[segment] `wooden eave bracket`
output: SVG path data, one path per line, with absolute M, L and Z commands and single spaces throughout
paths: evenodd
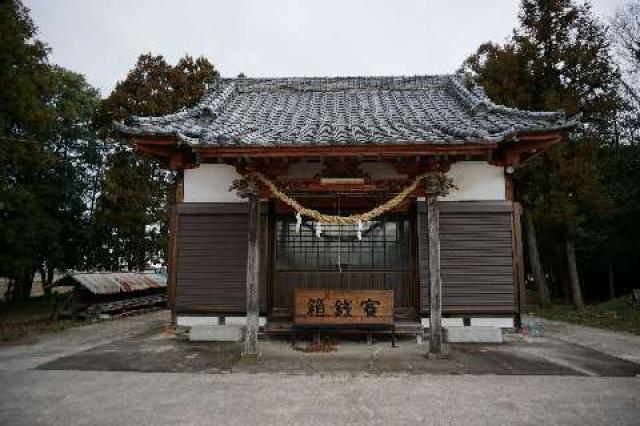
M 518 136 L 517 140 L 512 140 L 504 142 L 497 147 L 493 152 L 492 158 L 488 163 L 501 166 L 511 166 L 515 167 L 519 166 L 543 153 L 548 149 L 562 142 L 565 138 L 563 134 L 558 132 L 551 133 L 535 134 L 528 135 L 524 134 Z
M 174 140 L 159 140 L 143 138 L 132 138 L 132 142 L 139 153 L 160 161 L 163 165 L 171 170 L 179 171 L 199 166 L 199 157 L 197 152 L 191 147 L 185 144 L 178 145 Z

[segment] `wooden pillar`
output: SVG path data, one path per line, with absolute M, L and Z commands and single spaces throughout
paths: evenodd
M 513 178 L 513 166 L 509 166 L 505 168 L 505 190 L 507 200 L 511 201 L 513 207 L 511 220 L 512 224 L 511 228 L 512 232 L 512 252 L 513 272 L 516 301 L 516 313 L 514 319 L 514 324 L 516 329 L 520 329 L 522 325 L 522 315 L 524 314 L 526 303 L 526 298 L 524 272 L 521 219 L 523 210 L 520 204 L 515 201 L 515 190 Z
M 521 219 L 523 210 L 520 203 L 516 202 L 513 202 L 513 214 L 512 212 L 513 227 L 512 227 L 514 247 L 513 251 L 514 259 L 513 258 L 517 301 L 517 313 L 515 319 L 515 327 L 519 330 L 522 326 L 522 317 L 526 312 L 526 298 L 525 279 L 524 262 L 522 238 L 522 234 Z
M 259 323 L 259 303 L 258 299 L 259 273 L 259 244 L 258 237 L 260 216 L 259 211 L 259 205 L 257 197 L 257 191 L 251 190 L 247 191 L 248 205 L 248 250 L 246 276 L 246 316 L 247 320 L 246 324 L 245 347 L 243 357 L 255 357 L 258 355 L 257 346 Z
M 167 293 L 171 314 L 171 324 L 175 326 L 177 322 L 177 280 L 178 272 L 178 236 L 180 224 L 180 218 L 177 212 L 178 205 L 183 202 L 184 196 L 184 183 L 183 172 L 179 171 L 176 177 L 176 182 L 175 197 L 171 212 L 170 222 L 169 241 L 167 265 L 168 288 Z
M 437 196 L 433 194 L 429 194 L 427 198 L 428 241 L 429 247 L 429 293 L 430 339 L 429 354 L 437 355 L 443 353 L 442 311 L 442 286 L 440 270 L 440 241 L 439 218 L 439 211 L 437 203 Z

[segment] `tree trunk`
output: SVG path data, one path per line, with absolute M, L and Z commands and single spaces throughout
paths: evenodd
M 40 273 L 42 288 L 44 294 L 49 295 L 52 293 L 53 275 L 53 268 L 43 265 L 40 269 Z
M 20 300 L 25 300 L 30 298 L 33 284 L 34 274 L 34 270 L 27 269 L 26 271 L 25 269 L 19 278 L 15 280 L 13 292 L 13 299 Z
M 584 303 L 582 297 L 579 278 L 576 261 L 575 252 L 575 241 L 568 237 L 565 242 L 569 277 L 569 282 L 572 300 L 573 304 L 578 308 L 584 307 Z
M 55 268 L 51 267 L 47 267 L 47 274 L 46 285 L 44 288 L 45 293 L 47 294 L 51 294 L 52 292 L 53 285 L 55 272 Z
M 47 280 L 46 268 L 43 264 L 40 268 L 39 272 L 42 286 L 43 292 L 45 294 L 51 294 L 47 290 L 46 284 Z
M 612 261 L 610 255 L 607 260 L 608 274 L 608 283 L 609 293 L 610 299 L 616 298 L 615 297 L 615 284 L 613 266 Z
M 572 304 L 573 302 L 571 291 L 571 287 L 570 280 L 565 270 L 565 273 L 562 278 L 562 282 L 563 296 L 564 301 L 569 304 Z
M 548 306 L 550 303 L 550 296 L 543 270 L 541 264 L 538 251 L 536 234 L 533 220 L 529 211 L 525 210 L 524 214 L 526 227 L 529 259 L 537 292 L 542 306 Z
M 4 295 L 4 299 L 7 300 L 11 300 L 14 298 L 15 280 L 10 278 L 9 280 L 8 278 L 7 286 Z

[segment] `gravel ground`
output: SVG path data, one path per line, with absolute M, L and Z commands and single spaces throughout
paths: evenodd
M 623 332 L 616 332 L 608 330 L 556 321 L 535 317 L 527 317 L 524 319 L 534 320 L 542 322 L 544 326 L 544 336 L 565 342 L 589 348 L 616 357 L 640 364 L 640 336 L 634 334 Z

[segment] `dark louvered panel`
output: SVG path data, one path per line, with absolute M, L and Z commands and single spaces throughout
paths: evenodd
M 515 313 L 515 289 L 513 277 L 512 231 L 511 220 L 512 204 L 508 202 L 442 202 L 438 204 L 440 211 L 441 270 L 442 283 L 443 313 L 450 314 L 480 313 L 484 314 Z M 423 313 L 428 312 L 428 244 L 426 203 L 418 201 L 418 227 L 420 268 L 420 308 Z
M 513 278 L 512 239 L 511 217 L 512 207 L 510 202 L 443 202 L 439 204 L 440 210 L 441 268 L 443 287 L 443 313 L 503 313 L 515 311 L 515 290 Z
M 247 225 L 248 221 L 246 205 L 242 203 L 191 203 L 181 205 L 178 211 L 180 226 L 178 243 L 177 313 L 226 314 L 243 314 L 246 310 Z M 261 311 L 266 311 L 266 269 L 268 252 L 267 209 L 261 205 L 261 259 L 260 292 L 259 296 Z

